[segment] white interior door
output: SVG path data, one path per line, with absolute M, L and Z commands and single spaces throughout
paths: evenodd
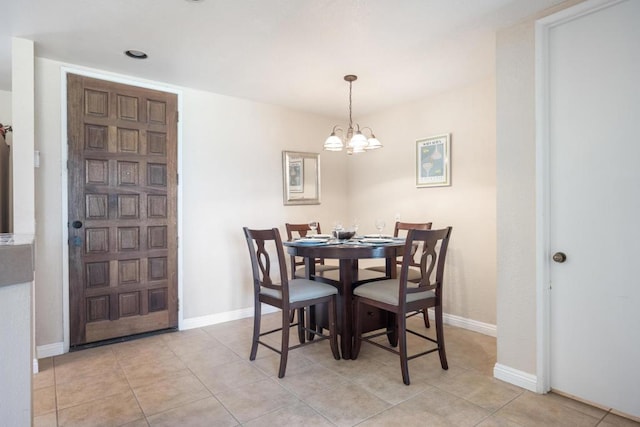
M 640 416 L 640 27 L 640 1 L 628 0 L 600 9 L 555 26 L 548 33 L 549 180 L 549 253 L 562 252 L 567 255 L 564 263 L 550 261 L 550 388 L 635 416 Z

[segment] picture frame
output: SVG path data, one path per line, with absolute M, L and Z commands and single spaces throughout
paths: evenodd
M 444 134 L 416 140 L 416 187 L 430 187 L 447 186 L 451 185 L 451 170 L 450 147 L 450 134 Z
M 293 159 L 290 159 L 288 164 L 289 164 L 288 176 L 289 182 L 289 191 L 293 193 L 300 193 L 304 192 L 304 164 L 302 158 L 297 158 Z

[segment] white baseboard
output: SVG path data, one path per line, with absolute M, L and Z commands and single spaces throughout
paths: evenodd
M 497 363 L 494 365 L 494 377 L 498 379 L 515 385 L 526 389 L 535 393 L 537 392 L 537 376 Z
M 454 315 L 443 313 L 443 322 L 449 325 L 458 327 L 476 332 L 493 337 L 497 337 L 497 329 L 496 325 L 482 322 Z M 433 309 L 429 309 L 429 318 L 434 320 L 434 314 Z
M 41 359 L 49 357 L 56 356 L 64 354 L 64 342 L 59 342 L 57 343 L 53 343 L 40 346 L 36 346 L 36 355 L 37 359 Z
M 179 327 L 180 330 L 185 330 L 208 326 L 249 317 L 253 317 L 254 313 L 254 308 L 252 307 L 247 308 L 210 315 L 186 319 L 183 320 Z M 263 305 L 262 310 L 262 314 L 267 314 L 279 311 L 277 308 L 267 305 Z

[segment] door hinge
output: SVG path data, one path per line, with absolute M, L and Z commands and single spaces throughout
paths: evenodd
M 179 185 L 179 174 L 176 174 L 176 185 Z
M 176 248 L 179 248 L 179 236 L 177 236 L 176 239 Z
M 177 123 L 178 121 L 179 123 L 179 111 L 176 111 L 175 118 Z

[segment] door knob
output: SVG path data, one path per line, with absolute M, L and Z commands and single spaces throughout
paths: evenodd
M 78 229 L 82 227 L 83 225 L 84 224 L 80 221 L 76 220 L 77 221 L 73 221 L 71 225 L 72 225 L 73 228 Z
M 557 252 L 553 255 L 552 260 L 558 263 L 563 263 L 565 262 L 567 258 L 565 253 L 561 252 Z

